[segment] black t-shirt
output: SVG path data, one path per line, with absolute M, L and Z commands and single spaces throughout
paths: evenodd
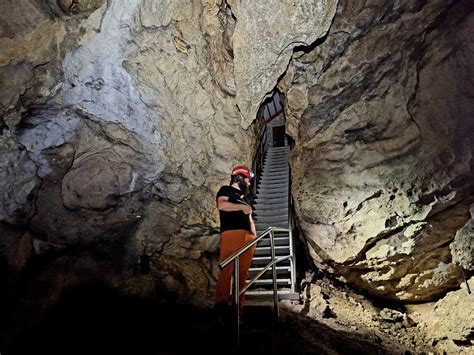
M 220 220 L 220 231 L 222 232 L 230 230 L 238 230 L 236 229 L 251 231 L 250 226 L 249 216 L 241 211 L 235 211 L 231 212 L 219 210 Z M 229 198 L 229 202 L 236 203 L 247 204 L 241 191 L 231 186 L 222 186 L 217 194 L 216 199 L 222 196 L 226 196 Z

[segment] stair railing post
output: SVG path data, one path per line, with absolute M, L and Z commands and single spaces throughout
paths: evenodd
M 274 236 L 274 232 L 272 229 L 270 235 L 271 255 L 271 259 L 273 263 L 272 267 L 273 281 L 273 291 L 274 307 L 274 311 L 276 319 L 280 318 L 279 317 L 278 300 L 277 279 L 276 264 L 274 263 L 275 257 L 275 247 Z
M 293 232 L 294 225 L 293 214 L 293 206 L 292 199 L 291 190 L 289 192 L 289 235 L 290 255 L 293 255 L 292 256 L 290 260 L 290 264 L 291 270 L 290 268 L 291 282 L 291 290 L 292 292 L 296 292 L 296 265 L 294 245 Z M 290 189 L 291 189 L 291 179 L 290 181 Z
M 239 302 L 240 289 L 239 286 L 239 257 L 236 257 L 234 260 L 234 295 L 235 314 L 236 324 L 235 323 L 236 329 L 236 347 L 237 353 L 239 352 L 240 348 L 240 329 L 239 322 L 240 324 Z

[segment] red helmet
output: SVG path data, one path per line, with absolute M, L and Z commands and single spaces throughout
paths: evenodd
M 239 175 L 240 174 L 246 177 L 246 178 L 253 179 L 255 175 L 254 174 L 250 169 L 245 166 L 235 166 L 232 170 L 231 176 Z

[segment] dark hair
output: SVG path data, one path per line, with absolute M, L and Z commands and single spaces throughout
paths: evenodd
M 243 180 L 244 180 L 245 176 L 242 174 L 238 174 L 236 175 L 232 175 L 231 177 L 230 184 L 232 185 L 234 183 L 239 182 Z

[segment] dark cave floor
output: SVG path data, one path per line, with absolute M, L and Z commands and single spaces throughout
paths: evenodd
M 115 291 L 99 285 L 90 285 L 67 290 L 57 304 L 37 317 L 35 321 L 30 319 L 26 310 L 18 311 L 18 307 L 7 310 L 1 326 L 0 353 L 4 355 L 45 353 L 49 355 L 60 354 L 184 354 L 198 351 L 206 353 L 219 354 L 234 353 L 234 333 L 229 317 L 223 318 L 211 310 L 204 310 L 188 305 L 166 304 L 144 299 L 120 296 Z M 269 307 L 248 307 L 244 313 L 244 325 L 241 330 L 241 353 L 280 354 L 332 354 L 336 353 L 371 354 L 400 353 L 389 351 L 380 344 L 371 343 L 347 332 L 337 332 L 322 324 L 312 322 L 309 331 L 315 336 L 310 340 L 303 337 L 287 315 L 283 317 L 277 322 L 272 322 L 272 313 Z

